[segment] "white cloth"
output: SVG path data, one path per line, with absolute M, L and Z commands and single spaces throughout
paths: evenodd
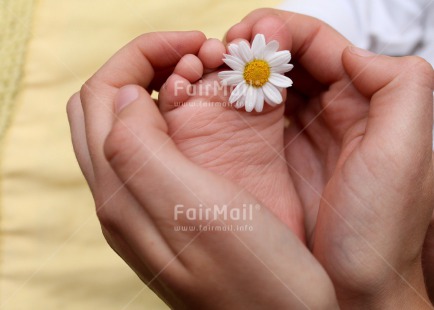
M 315 0 L 286 0 L 280 5 L 280 9 L 291 11 L 313 16 L 326 22 L 342 34 L 356 46 L 378 53 L 394 56 L 417 55 L 426 59 L 434 68 L 434 0 Z M 434 127 L 433 129 L 433 150 L 434 148 Z
M 287 0 L 280 5 L 280 9 L 291 11 L 313 16 L 324 21 L 341 33 L 355 45 L 378 53 L 395 56 L 410 55 L 418 55 L 424 58 L 434 66 L 434 0 L 312 0 Z

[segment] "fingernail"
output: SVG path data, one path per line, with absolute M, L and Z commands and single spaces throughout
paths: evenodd
M 354 46 L 350 46 L 349 49 L 350 52 L 356 55 L 363 57 L 370 57 L 378 55 L 368 50 L 362 49 Z
M 131 86 L 126 86 L 120 89 L 117 95 L 116 100 L 116 110 L 118 113 L 131 103 L 135 101 L 139 96 L 139 92 L 135 86 L 129 85 Z

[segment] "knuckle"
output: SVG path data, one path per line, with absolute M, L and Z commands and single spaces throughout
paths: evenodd
M 259 8 L 254 10 L 249 14 L 252 15 L 260 15 L 267 12 L 267 9 L 263 8 Z
M 272 11 L 266 15 L 263 16 L 256 24 L 264 23 L 262 24 L 273 26 L 277 23 L 278 25 L 283 24 L 283 21 L 281 17 L 275 12 Z
M 129 136 L 124 127 L 126 126 L 120 125 L 117 121 L 108 135 L 104 144 L 104 152 L 107 160 L 111 163 L 125 153 L 124 150 L 124 145 L 128 143 Z
M 98 90 L 101 88 L 101 83 L 97 81 L 95 77 L 92 77 L 86 81 L 81 87 L 80 92 L 79 91 L 81 102 L 83 107 L 90 102 L 94 101 L 97 97 L 96 93 L 97 94 L 102 93 Z
M 133 130 L 129 127 L 123 122 L 117 121 L 114 125 L 111 131 L 108 135 L 104 144 L 104 151 L 107 161 L 113 166 L 118 166 L 122 167 L 128 165 L 132 158 L 138 154 L 143 154 L 142 144 L 139 141 Z
M 260 21 L 264 19 L 271 18 L 275 18 L 280 16 L 279 11 L 271 8 L 260 8 L 256 9 L 246 16 L 246 18 L 252 18 L 259 19 L 256 21 Z
M 116 208 L 112 208 L 106 207 L 102 206 L 104 207 L 97 208 L 97 212 L 96 213 L 100 223 L 103 229 L 109 233 L 113 233 L 118 231 L 120 226 L 119 220 L 120 216 L 116 210 Z
M 264 14 L 276 14 L 277 16 L 276 10 L 269 8 L 260 8 L 253 10 L 250 15 L 254 16 L 258 15 L 259 16 L 267 16 Z
M 66 106 L 67 114 L 70 115 L 74 114 L 75 110 L 79 108 L 81 104 L 80 94 L 81 93 L 77 92 L 73 94 L 69 99 Z
M 80 97 L 83 102 L 85 102 L 89 97 L 91 93 L 90 89 L 92 84 L 93 84 L 93 79 L 91 78 L 88 80 L 81 86 L 80 91 Z
M 434 72 L 433 68 L 429 62 L 422 58 L 417 56 L 407 56 L 405 58 L 407 70 L 408 78 L 427 85 L 432 88 L 434 87 Z
M 407 58 L 407 61 L 411 66 L 420 71 L 432 72 L 432 68 L 431 64 L 427 62 L 424 58 L 417 56 L 409 56 L 405 58 Z
M 111 192 L 106 190 L 100 190 L 94 197 L 96 214 L 100 223 L 102 228 L 109 233 L 115 233 L 119 231 L 122 227 L 125 222 L 125 217 L 126 219 L 124 209 L 117 203 L 121 201 L 118 197 Z

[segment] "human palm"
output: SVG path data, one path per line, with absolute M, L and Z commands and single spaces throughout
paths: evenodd
M 367 91 L 361 84 L 364 78 L 370 78 L 369 73 L 361 74 L 360 80 L 353 81 L 346 75 L 332 84 L 311 91 L 314 95 L 298 102 L 298 106 L 290 112 L 291 126 L 285 131 L 285 153 L 290 173 L 305 212 L 306 221 L 307 241 L 314 254 L 329 272 L 339 295 L 340 291 L 359 293 L 361 288 L 371 287 L 374 292 L 383 284 L 378 275 L 389 273 L 388 280 L 402 279 L 403 272 L 400 268 L 403 263 L 419 260 L 426 225 L 419 227 L 410 224 L 402 230 L 402 221 L 428 223 L 430 210 L 426 206 L 426 194 L 422 191 L 432 185 L 432 176 L 429 172 L 431 155 L 421 156 L 421 149 L 415 142 L 413 149 L 402 134 L 407 130 L 416 127 L 404 120 L 402 124 L 393 123 L 404 111 L 394 110 L 389 104 L 398 97 L 391 98 L 384 91 L 369 95 L 361 93 L 357 88 Z M 423 210 L 416 214 L 410 206 Z M 413 185 L 425 179 L 418 188 Z M 394 87 L 396 80 L 387 87 Z M 420 269 L 420 264 L 416 264 L 415 269 Z M 396 253 L 402 253 L 397 258 Z M 425 171 L 426 175 L 419 173 Z

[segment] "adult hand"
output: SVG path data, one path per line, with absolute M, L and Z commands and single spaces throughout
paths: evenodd
M 165 77 L 184 54 L 197 54 L 205 39 L 202 33 L 195 32 L 179 33 L 155 33 L 143 35 L 126 46 L 108 61 L 68 102 L 68 111 L 74 148 L 81 168 L 91 188 L 104 235 L 111 246 L 152 289 L 172 307 L 189 309 L 256 308 L 296 309 L 300 308 L 325 309 L 337 307 L 334 290 L 328 276 L 299 239 L 250 194 L 235 184 L 192 163 L 179 150 L 168 134 L 166 121 L 146 90 L 161 85 L 160 77 Z M 240 212 L 253 206 L 252 215 L 226 218 L 222 215 L 209 221 L 197 215 L 215 205 L 221 207 L 227 204 L 229 212 L 238 208 Z M 200 231 L 209 224 L 209 229 L 248 227 L 246 231 Z M 180 225 L 188 227 L 188 231 L 176 231 L 175 227 Z
M 295 84 L 288 92 L 286 111 L 291 123 L 286 132 L 286 156 L 288 168 L 305 212 L 305 225 L 310 249 L 332 278 L 341 307 L 362 308 L 369 306 L 383 309 L 401 307 L 431 307 L 426 294 L 421 265 L 422 246 L 434 205 L 434 183 L 432 153 L 433 98 L 432 94 L 434 82 L 432 67 L 425 61 L 416 57 L 395 58 L 370 54 L 349 46 L 349 42 L 326 24 L 306 16 L 270 9 L 261 9 L 250 14 L 227 33 L 227 42 L 240 38 L 251 40 L 256 33 L 263 33 L 270 39 L 277 29 L 262 29 L 258 26 L 264 19 L 279 18 L 290 33 L 288 40 L 295 62 L 295 69 L 289 73 Z

